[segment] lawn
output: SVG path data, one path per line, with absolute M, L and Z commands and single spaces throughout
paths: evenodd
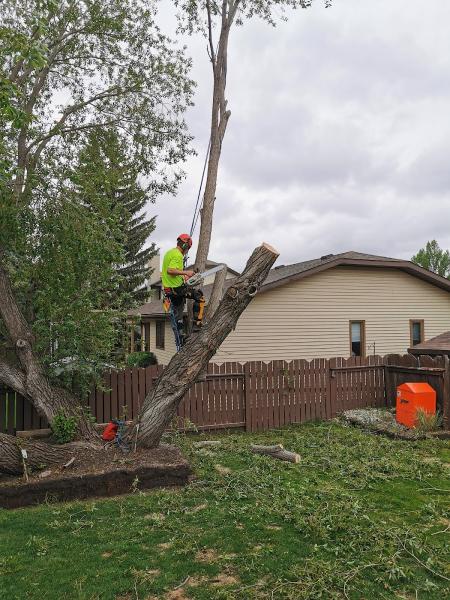
M 112 499 L 79 502 L 0 512 L 0 599 L 100 599 L 105 600 L 286 598 L 299 599 L 442 599 L 450 596 L 450 519 L 449 442 L 434 440 L 402 442 L 368 434 L 358 429 L 330 422 L 292 427 L 259 435 L 241 433 L 203 436 L 223 441 L 219 449 L 195 450 L 191 443 L 200 437 L 175 436 L 174 442 L 181 446 L 194 467 L 198 479 L 184 489 L 141 493 L 137 482 L 133 494 Z M 300 464 L 287 463 L 248 453 L 248 444 L 255 443 L 280 443 L 302 455 Z

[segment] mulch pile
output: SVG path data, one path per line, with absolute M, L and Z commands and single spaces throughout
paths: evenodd
M 341 416 L 344 421 L 367 429 L 372 432 L 386 435 L 389 437 L 408 440 L 415 440 L 422 439 L 426 437 L 424 433 L 415 429 L 410 429 L 397 422 L 394 414 L 389 410 L 370 408 L 365 409 L 355 409 L 344 411 Z

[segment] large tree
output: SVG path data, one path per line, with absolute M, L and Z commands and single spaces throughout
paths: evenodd
M 416 255 L 411 258 L 411 261 L 443 277 L 450 278 L 450 251 L 441 249 L 437 241 L 433 240 L 427 242 L 425 248 L 421 248 Z
M 141 3 L 130 0 L 32 0 L 28 2 L 5 0 L 2 4 L 2 23 L 0 31 L 0 111 L 0 136 L 3 148 L 1 168 L 0 295 L 0 325 L 7 347 L 0 355 L 0 381 L 30 399 L 40 414 L 51 422 L 58 410 L 78 417 L 80 434 L 89 435 L 93 429 L 81 413 L 79 401 L 64 390 L 53 386 L 39 352 L 45 343 L 44 329 L 63 345 L 55 330 L 60 323 L 66 333 L 69 322 L 75 332 L 82 310 L 71 319 L 52 314 L 43 289 L 65 299 L 68 308 L 74 299 L 89 291 L 89 269 L 83 285 L 76 287 L 83 265 L 73 257 L 84 253 L 88 264 L 95 262 L 96 252 L 104 250 L 101 236 L 96 249 L 92 242 L 98 222 L 82 211 L 78 220 L 76 201 L 72 194 L 69 176 L 77 159 L 77 151 L 89 132 L 99 132 L 115 126 L 127 141 L 133 160 L 139 165 L 140 175 L 149 179 L 151 196 L 174 190 L 181 175 L 176 165 L 187 155 L 189 139 L 182 114 L 191 101 L 192 82 L 188 78 L 189 62 L 156 27 L 154 2 Z M 87 320 L 107 318 L 97 300 L 87 303 L 84 312 Z M 39 272 L 37 267 L 48 264 L 51 254 L 66 268 Z M 36 314 L 29 314 L 30 297 L 42 299 L 38 306 L 42 327 L 37 325 Z M 97 256 L 97 267 L 102 268 L 107 261 L 124 259 L 112 248 L 111 256 Z M 70 217 L 63 232 L 55 223 L 64 223 L 64 215 Z

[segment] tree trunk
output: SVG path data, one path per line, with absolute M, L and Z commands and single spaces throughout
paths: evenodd
M 192 335 L 178 353 L 174 356 L 157 381 L 155 386 L 144 402 L 137 422 L 128 433 L 128 438 L 133 442 L 137 439 L 138 444 L 149 447 L 157 446 L 164 431 L 172 419 L 182 398 L 215 353 L 221 344 L 235 326 L 239 317 L 245 309 L 267 276 L 278 255 L 277 251 L 267 244 L 263 244 L 252 252 L 243 274 L 235 279 L 226 292 L 214 316 L 198 333 Z
M 51 423 L 57 413 L 61 412 L 66 416 L 72 416 L 76 418 L 78 425 L 78 432 L 81 437 L 90 438 L 95 438 L 96 434 L 92 425 L 85 414 L 79 400 L 64 390 L 50 385 L 42 370 L 40 363 L 33 350 L 34 338 L 31 329 L 25 319 L 14 296 L 8 275 L 5 268 L 1 263 L 1 252 L 0 254 L 0 315 L 5 325 L 19 363 L 19 367 L 14 366 L 0 359 L 0 381 L 31 401 L 37 412 Z
M 206 182 L 201 213 L 201 221 L 199 239 L 195 262 L 195 268 L 202 272 L 205 268 L 208 255 L 212 231 L 213 215 L 219 164 L 221 154 L 222 144 L 226 129 L 231 113 L 227 108 L 227 102 L 225 98 L 227 67 L 227 55 L 229 35 L 233 17 L 228 14 L 228 7 L 225 1 L 222 5 L 222 15 L 220 35 L 216 55 L 212 38 L 212 24 L 208 0 L 207 5 L 209 28 L 210 59 L 212 64 L 214 81 L 211 115 L 210 144 Z
M 23 473 L 23 461 L 21 449 L 27 450 L 26 466 L 29 471 L 40 469 L 53 464 L 60 464 L 69 459 L 71 452 L 69 448 L 58 446 L 53 446 L 46 443 L 25 440 L 0 433 L 0 472 L 15 475 Z

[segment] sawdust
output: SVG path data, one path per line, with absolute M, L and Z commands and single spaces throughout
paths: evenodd
M 237 554 L 235 553 L 227 553 L 220 555 L 220 559 L 223 560 L 231 560 L 237 557 Z
M 215 464 L 214 467 L 217 472 L 221 475 L 227 475 L 231 474 L 232 470 L 229 468 L 219 464 Z
M 101 555 L 102 558 L 109 558 L 111 557 L 113 553 L 108 551 L 107 552 L 103 552 Z
M 239 583 L 239 579 L 231 575 L 223 573 L 221 573 L 213 578 L 211 581 L 211 585 L 215 587 L 219 587 L 238 584 Z
M 159 523 L 165 520 L 166 516 L 162 513 L 152 513 L 144 515 L 144 519 L 146 520 L 150 520 L 156 523 Z
M 197 561 L 202 562 L 210 563 L 215 562 L 219 559 L 219 557 L 216 551 L 212 549 L 205 548 L 198 551 L 195 557 Z
M 168 592 L 165 596 L 166 600 L 189 600 L 189 596 L 186 593 L 184 589 L 180 588 Z
M 204 576 L 200 576 L 198 577 L 191 577 L 187 583 L 186 585 L 190 587 L 197 587 L 204 584 L 204 583 L 208 581 L 208 577 Z
M 193 507 L 186 511 L 189 515 L 190 514 L 196 513 L 205 509 L 209 506 L 208 505 L 207 503 L 204 503 Z
M 165 550 L 169 549 L 173 546 L 173 542 L 165 542 L 157 545 L 161 550 Z

